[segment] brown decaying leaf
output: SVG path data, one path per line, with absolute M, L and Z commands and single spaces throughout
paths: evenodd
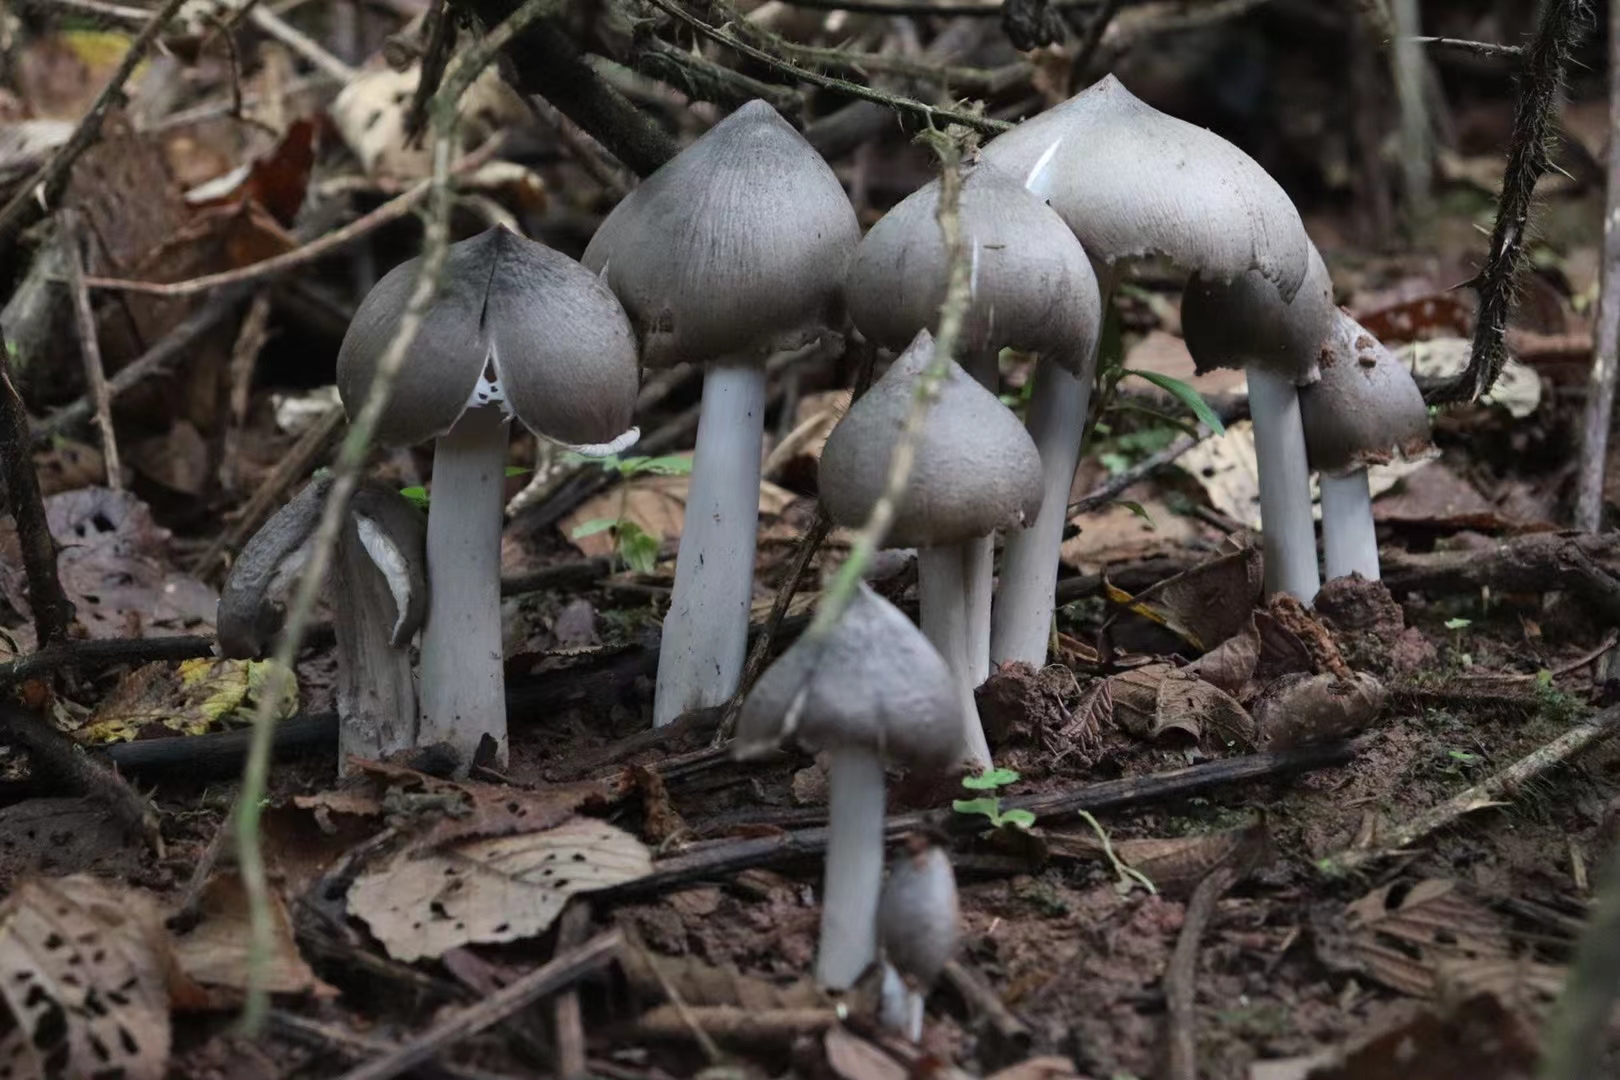
M 1450 336 L 1469 337 L 1472 333 L 1473 307 L 1461 293 L 1439 293 L 1382 307 L 1357 316 L 1358 320 L 1369 332 L 1387 345 Z
M 1345 924 L 1352 954 L 1368 976 L 1389 987 L 1413 997 L 1433 997 L 1437 988 L 1437 977 L 1443 965 L 1466 961 L 1510 958 L 1509 942 L 1497 918 L 1487 909 L 1465 896 L 1453 881 L 1430 878 L 1408 887 L 1403 881 L 1384 886 L 1345 907 Z
M 1184 670 L 1217 687 L 1240 702 L 1245 702 L 1255 694 L 1255 673 L 1261 653 L 1261 639 L 1251 611 L 1247 623 L 1235 634 L 1187 666 Z
M 437 778 L 398 764 L 356 760 L 353 764 L 377 785 L 378 806 L 385 811 L 407 811 L 414 801 L 449 812 L 424 813 L 421 819 L 427 831 L 416 839 L 417 846 L 426 849 L 461 841 L 540 831 L 565 821 L 581 808 L 604 805 L 619 792 L 613 780 L 590 780 L 528 788 L 472 781 L 458 782 Z M 428 798 L 414 800 L 418 793 Z
M 622 950 L 620 966 L 634 996 L 644 1003 L 667 1001 L 672 988 L 685 1004 L 695 1006 L 736 1006 L 751 1010 L 783 1010 L 824 1006 L 829 1001 L 812 979 L 805 977 L 784 985 L 742 973 L 733 965 L 715 966 L 693 956 L 670 956 L 654 953 L 643 945 Z M 628 935 L 634 934 L 627 921 L 620 919 L 621 928 Z
M 686 500 L 690 490 L 690 475 L 642 475 L 631 478 L 584 502 L 558 525 L 560 532 L 586 556 L 608 555 L 615 550 L 615 542 L 610 530 L 574 537 L 575 531 L 588 522 L 605 519 L 634 523 L 648 535 L 667 541 L 677 539 L 683 531 Z M 762 519 L 780 515 L 796 498 L 792 493 L 766 480 L 760 483 L 759 512 Z
M 1244 708 L 1226 692 L 1193 674 L 1168 664 L 1152 664 L 1109 677 L 1114 715 L 1125 729 L 1141 738 L 1158 739 L 1174 731 L 1196 742 L 1210 737 L 1226 748 L 1246 748 L 1253 743 L 1256 725 Z
M 1294 597 L 1286 593 L 1280 593 L 1268 598 L 1267 612 L 1277 625 L 1285 629 L 1301 643 L 1311 660 L 1314 670 L 1326 672 L 1345 678 L 1351 673 L 1328 630 L 1318 618 Z
M 1310 1066 L 1303 1072 L 1290 1073 L 1278 1070 L 1263 1074 L 1269 1080 L 1288 1080 L 1289 1076 L 1309 1080 L 1386 1080 L 1395 1076 L 1430 1080 L 1530 1080 L 1535 1074 L 1538 1057 L 1535 1035 L 1526 1018 L 1508 1009 L 1491 994 L 1478 994 L 1443 1014 L 1425 1008 L 1409 1019 L 1362 1042 L 1337 1060 Z
M 1130 607 L 1131 612 L 1168 628 L 1198 651 L 1210 650 L 1243 631 L 1261 594 L 1262 578 L 1261 554 L 1257 548 L 1246 548 L 1207 561 L 1156 584 L 1136 596 Z M 1112 640 L 1121 631 L 1111 623 L 1106 632 Z
M 1354 672 L 1344 679 L 1327 673 L 1313 675 L 1297 674 L 1285 676 L 1268 686 L 1254 706 L 1254 718 L 1260 745 L 1268 749 L 1283 749 L 1304 743 L 1343 738 L 1359 733 L 1378 719 L 1387 701 L 1387 690 L 1377 678 L 1365 672 Z
M 0 1037 L 0 1067 L 19 1078 L 119 1075 L 129 1080 L 162 1080 L 170 1049 L 169 985 L 172 962 L 160 911 L 148 896 L 85 876 L 23 882 L 0 907 L 0 996 L 8 1011 Z
M 1126 865 L 1141 872 L 1151 880 L 1159 892 L 1172 897 L 1186 896 L 1217 866 L 1238 856 L 1241 849 L 1263 850 L 1268 842 L 1267 831 L 1262 822 L 1244 828 L 1181 837 L 1116 839 L 1110 842 L 1115 856 Z M 1093 861 L 1106 859 L 1102 843 L 1093 831 L 1086 827 L 1048 828 L 1042 832 L 1052 858 Z
M 210 1008 L 235 1008 L 246 986 L 249 949 L 249 921 L 246 892 L 236 873 L 214 875 L 204 887 L 199 902 L 200 921 L 189 932 L 176 938 L 172 949 L 180 968 L 193 982 L 210 989 L 228 991 L 208 995 Z M 277 893 L 271 892 L 272 951 L 264 971 L 265 987 L 271 993 L 333 995 L 337 992 L 318 978 L 300 954 L 286 909 Z
M 828 1065 L 834 1074 L 844 1080 L 909 1080 L 908 1070 L 878 1047 L 840 1025 L 827 1031 L 823 1043 Z

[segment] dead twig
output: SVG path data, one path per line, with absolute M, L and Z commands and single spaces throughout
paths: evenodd
M 1105 34 L 1122 4 L 1123 0 L 1105 0 L 1099 10 L 1092 16 L 1087 24 L 1084 37 L 1076 51 L 1070 69 L 1069 79 L 1070 93 L 1076 92 L 1085 85 L 1085 76 L 1097 54 Z
M 1487 587 L 1496 592 L 1542 593 L 1566 589 L 1609 619 L 1620 621 L 1620 575 L 1610 568 L 1620 564 L 1620 534 L 1534 533 L 1508 539 L 1489 549 L 1419 553 L 1391 551 L 1383 558 L 1382 577 L 1387 587 L 1397 596 L 1405 592 L 1472 592 Z
M 23 183 L 0 211 L 0 250 L 7 248 L 16 232 L 55 203 L 75 161 L 97 138 L 106 117 L 123 98 L 123 88 L 162 30 L 177 13 L 186 0 L 166 0 L 129 44 L 126 52 L 91 106 L 66 142 L 60 146 L 48 161 Z
M 1620 372 L 1620 281 L 1620 139 L 1609 140 L 1606 212 L 1604 216 L 1602 278 L 1596 344 L 1588 381 L 1588 391 L 1582 419 L 1582 440 L 1579 455 L 1575 527 L 1592 533 L 1600 529 L 1604 504 L 1604 483 L 1609 437 L 1612 429 L 1617 377 Z M 1620 116 L 1620 4 L 1610 9 L 1609 43 L 1611 115 Z
M 578 948 L 559 956 L 536 970 L 510 983 L 481 1001 L 457 1010 L 423 1034 L 373 1062 L 343 1074 L 340 1080 L 389 1080 L 431 1060 L 459 1042 L 496 1024 L 545 996 L 570 986 L 584 976 L 608 963 L 623 945 L 620 931 L 612 930 L 597 936 Z
M 272 1028 L 282 1035 L 324 1049 L 333 1050 L 350 1058 L 389 1054 L 397 1050 L 397 1045 L 371 1036 L 357 1034 L 280 1010 L 273 1010 L 269 1017 Z M 454 1080 L 517 1080 L 517 1078 L 447 1062 L 439 1062 L 434 1067 L 435 1071 Z
M 110 411 L 111 400 L 83 266 L 83 233 L 77 212 L 69 207 L 59 214 L 63 257 L 84 370 L 87 390 L 100 438 L 107 486 L 115 491 L 123 488 L 119 450 Z
M 589 1075 L 586 1060 L 586 1041 L 579 997 L 574 989 L 567 989 L 558 994 L 553 1006 L 554 1055 L 553 1070 L 558 1080 L 584 1080 Z M 587 939 L 592 922 L 591 908 L 587 901 L 576 900 L 567 907 L 558 919 L 557 950 L 563 952 L 577 948 Z
M 261 289 L 255 296 L 239 328 L 228 366 L 228 412 L 219 469 L 219 482 L 226 491 L 234 491 L 237 485 L 241 440 L 246 424 L 252 386 L 259 357 L 269 338 L 269 319 L 272 307 L 270 290 Z
M 318 70 L 345 84 L 354 78 L 356 70 L 329 52 L 317 42 L 287 22 L 260 2 L 251 6 L 249 18 L 256 28 L 277 40 L 308 61 Z
M 33 462 L 26 409 L 10 377 L 10 345 L 0 335 L 0 473 L 3 477 L 6 499 L 14 519 L 21 548 L 37 642 L 42 649 L 65 639 L 76 611 L 62 588 L 57 569 L 57 550 L 50 529 Z
M 1127 489 L 1172 464 L 1209 436 L 1209 431 L 1200 427 L 1197 436 L 1182 436 L 1170 445 L 1118 473 L 1079 499 L 1068 508 L 1069 515 L 1091 512 L 1112 502 Z
M 1411 39 L 1417 43 L 1442 48 L 1471 53 L 1483 57 L 1508 59 L 1516 61 L 1521 60 L 1525 53 L 1524 47 L 1446 37 L 1428 36 L 1419 36 Z
M 1033 1033 L 1007 1006 L 998 993 L 974 970 L 958 960 L 950 960 L 943 970 L 944 979 L 994 1035 L 997 1058 L 1011 1062 L 1026 1059 L 1033 1041 Z
M 1184 921 L 1164 977 L 1164 986 L 1168 1015 L 1168 1080 L 1198 1080 L 1196 997 L 1197 962 L 1200 940 L 1221 896 L 1241 878 L 1242 872 L 1238 866 L 1225 864 L 1216 867 L 1201 880 L 1185 908 Z
M 684 1010 L 671 1005 L 660 1005 L 642 1014 L 626 1034 L 633 1040 L 686 1041 L 695 1039 L 700 1031 L 710 1042 L 745 1047 L 788 1047 L 799 1037 L 823 1032 L 839 1023 L 838 1012 L 832 1008 L 794 1008 L 758 1009 L 735 1006 L 686 1006 Z
M 189 635 L 183 636 L 98 640 L 57 638 L 31 654 L 0 664 L 0 688 L 9 687 L 25 680 L 52 673 L 71 671 L 91 671 L 127 663 L 139 664 L 166 661 L 178 661 L 215 655 L 215 638 L 211 635 Z M 31 583 L 31 603 L 38 619 L 38 602 L 32 599 Z

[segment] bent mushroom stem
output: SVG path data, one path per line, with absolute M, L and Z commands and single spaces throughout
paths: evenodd
M 689 710 L 723 704 L 737 688 L 744 662 L 752 590 L 766 388 L 765 370 L 756 366 L 715 365 L 705 375 L 694 461 L 670 608 L 664 620 L 655 697 L 654 725 L 667 725 Z
M 1359 573 L 1366 579 L 1375 580 L 1380 577 L 1379 555 L 1366 468 L 1358 468 L 1342 476 L 1319 475 L 1326 576 L 1328 580 Z
M 1268 594 L 1286 592 L 1309 606 L 1320 588 L 1304 434 L 1296 386 L 1286 377 L 1251 365 L 1247 375 L 1257 463 L 1263 533 L 1265 589 Z
M 873 753 L 854 747 L 829 752 L 829 825 L 816 978 L 829 989 L 842 990 L 851 987 L 876 956 L 876 924 L 882 884 L 884 850 L 885 779 L 882 761 Z
M 965 576 L 974 558 L 974 543 L 918 549 L 919 625 L 924 635 L 944 660 L 955 683 L 961 711 L 962 758 L 980 770 L 990 768 L 991 756 L 978 714 L 974 696 L 975 682 L 970 667 L 970 627 Z
M 378 569 L 359 536 L 360 521 L 352 514 L 342 533 L 334 578 L 334 629 L 338 653 L 336 706 L 339 717 L 339 772 L 347 775 L 350 757 L 376 760 L 416 745 L 418 704 L 409 648 L 393 646 L 391 639 L 398 616 L 398 602 L 384 573 Z
M 421 639 L 421 705 L 419 745 L 447 742 L 457 751 L 463 771 L 471 764 L 484 734 L 496 740 L 496 765 L 506 764 L 507 744 L 499 587 L 503 492 L 508 435 L 507 420 L 499 407 L 471 408 L 436 442 L 427 532 L 427 555 L 430 601 Z
M 993 610 L 990 658 L 997 663 L 1021 661 L 1039 668 L 1045 664 L 1052 622 L 1057 575 L 1068 501 L 1079 459 L 1094 376 L 1095 357 L 1077 377 L 1044 358 L 1037 365 L 1027 427 L 1039 451 L 1043 477 L 1043 496 L 1038 516 L 1030 528 L 1011 532 L 1006 540 L 1001 578 Z

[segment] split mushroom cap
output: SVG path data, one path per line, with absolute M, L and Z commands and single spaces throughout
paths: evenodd
M 1042 497 L 1040 457 L 1033 440 L 1014 414 L 952 360 L 915 443 L 914 462 L 888 538 L 891 546 L 941 547 L 988 535 L 999 528 L 1024 527 L 1035 519 Z M 892 451 L 912 402 L 917 382 L 934 359 L 933 337 L 924 329 L 834 428 L 825 445 L 819 468 L 820 495 L 831 517 L 843 525 L 863 523 L 886 485 Z
M 1010 171 L 1051 205 L 1075 233 L 1091 258 L 1106 265 L 1136 257 L 1161 256 L 1214 280 L 1230 280 L 1254 269 L 1290 300 L 1308 272 L 1308 242 L 1298 212 L 1280 186 L 1254 160 L 1220 136 L 1156 110 L 1133 95 L 1110 74 L 1062 104 L 1021 123 L 984 146 L 984 159 Z
M 843 285 L 850 257 L 859 239 L 859 225 L 844 190 L 828 164 L 770 105 L 756 99 L 724 119 L 647 179 L 615 207 L 593 236 L 582 261 L 601 275 L 625 305 L 640 337 L 644 362 L 661 368 L 683 362 L 723 361 L 735 365 L 759 362 L 772 353 L 802 346 L 844 325 Z
M 1337 317 L 1331 279 L 1314 245 L 1309 245 L 1309 271 L 1292 301 L 1284 301 L 1274 284 L 1253 270 L 1225 283 L 1194 274 L 1185 287 L 1181 312 L 1183 336 L 1200 374 L 1218 368 L 1261 368 L 1303 386 L 1319 378 L 1319 365 L 1325 343 Z
M 563 254 L 498 226 L 450 246 L 437 295 L 399 373 L 375 435 L 384 445 L 413 445 L 445 434 L 469 407 L 497 404 L 539 435 L 566 444 L 603 450 L 633 441 L 632 417 L 639 379 L 634 333 L 615 295 L 593 274 Z M 337 383 L 346 406 L 355 411 L 365 399 L 377 367 L 405 311 L 421 261 L 419 256 L 393 269 L 365 296 L 344 338 L 337 363 Z
M 1371 465 L 1388 463 L 1396 458 L 1418 460 L 1438 453 L 1431 441 L 1428 411 L 1419 388 L 1404 365 L 1350 315 L 1340 311 L 1322 354 L 1320 381 L 1300 391 L 1300 406 L 1311 467 L 1325 475 L 1338 475 Z
M 960 933 L 958 898 L 953 869 L 945 850 L 915 835 L 892 864 L 879 907 L 879 939 L 888 961 L 915 986 L 928 987 L 934 983 L 957 949 Z
M 961 718 L 952 678 L 939 654 L 908 618 L 862 583 L 839 621 L 820 642 L 802 637 L 769 668 L 750 692 L 740 715 L 736 738 L 739 756 L 756 756 L 791 741 L 813 752 L 853 747 L 916 767 L 938 767 L 950 763 L 960 748 Z
M 242 549 L 221 591 L 215 627 L 221 652 L 227 658 L 255 658 L 265 656 L 285 617 L 282 605 L 273 597 L 285 576 L 298 565 L 301 554 L 317 526 L 332 482 L 329 476 L 314 479 L 267 522 Z M 428 589 L 425 576 L 426 521 L 421 513 L 395 490 L 375 480 L 363 480 L 352 495 L 348 512 L 367 555 L 387 582 L 394 604 L 390 645 L 402 649 L 422 625 L 427 609 Z
M 962 342 L 970 352 L 992 352 L 1008 347 L 1039 354 L 1070 371 L 1078 372 L 1094 350 L 1101 323 L 1100 291 L 1086 253 L 1060 217 L 1012 174 L 991 164 L 981 163 L 965 171 L 958 210 L 963 239 L 970 253 L 972 297 L 962 328 Z M 872 227 L 857 250 L 846 290 L 853 324 L 867 337 L 893 350 L 904 349 L 919 329 L 935 330 L 948 282 L 948 258 L 938 221 L 939 181 L 934 180 L 900 202 Z

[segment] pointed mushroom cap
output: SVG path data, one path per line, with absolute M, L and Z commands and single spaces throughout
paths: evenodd
M 914 443 L 915 459 L 887 541 L 894 547 L 945 546 L 988 535 L 999 528 L 1026 527 L 1034 521 L 1042 499 L 1040 456 L 1033 441 L 1015 415 L 953 361 Z M 892 451 L 913 402 L 917 381 L 934 359 L 934 339 L 925 329 L 836 425 L 825 444 L 819 468 L 819 491 L 830 516 L 839 524 L 862 525 L 886 485 Z
M 735 736 L 739 757 L 758 756 L 791 741 L 814 752 L 852 746 L 916 767 L 942 767 L 952 761 L 960 748 L 960 707 L 946 663 L 918 628 L 892 605 L 861 583 L 840 620 L 820 642 L 803 636 L 763 674 L 745 700 Z
M 1290 299 L 1307 273 L 1307 239 L 1297 210 L 1278 184 L 1254 160 L 1220 136 L 1156 110 L 1135 97 L 1111 74 L 1067 101 L 1018 125 L 984 146 L 984 158 L 1007 169 L 1039 195 L 1043 195 L 1074 232 L 1092 259 L 1105 264 L 1138 257 L 1163 255 L 1190 272 L 1225 281 L 1255 269 Z
M 735 111 L 645 180 L 610 213 L 590 242 L 582 261 L 619 295 L 639 334 L 644 362 L 653 367 L 720 360 L 738 364 L 760 362 L 771 353 L 804 345 L 844 325 L 843 282 L 860 230 L 853 210 L 837 177 L 812 147 L 768 104 L 757 99 Z
M 1406 367 L 1352 317 L 1340 310 L 1321 357 L 1321 380 L 1300 390 L 1299 399 L 1310 467 L 1327 475 L 1339 475 L 1368 465 L 1388 463 L 1396 458 L 1420 460 L 1438 453 L 1431 443 L 1428 410 L 1420 391 Z
M 984 162 L 965 172 L 958 210 L 963 242 L 971 261 L 972 298 L 961 329 L 964 345 L 973 352 L 997 351 L 1005 346 L 1036 353 L 1076 373 L 1093 352 L 1101 323 L 1100 297 L 1095 275 L 1084 250 L 1058 215 L 1011 174 Z M 846 289 L 852 322 L 867 337 L 891 349 L 903 349 L 920 329 L 935 330 L 947 285 L 948 259 L 938 220 L 939 183 L 936 179 L 901 201 L 873 226 L 857 249 Z
M 924 988 L 933 984 L 956 951 L 960 935 L 958 899 L 953 869 L 945 850 L 915 836 L 892 864 L 881 898 L 878 919 L 880 943 L 889 962 L 913 984 Z
M 384 445 L 412 445 L 444 434 L 470 404 L 498 403 L 537 434 L 565 444 L 591 446 L 616 442 L 630 431 L 639 378 L 633 331 L 615 296 L 594 275 L 567 256 L 496 225 L 481 234 L 451 245 L 436 297 L 402 367 L 375 434 Z M 337 361 L 337 383 L 346 408 L 357 413 L 413 292 L 420 256 L 399 265 L 382 278 L 362 302 L 346 334 Z
M 1193 275 L 1184 289 L 1181 313 L 1183 338 L 1200 374 L 1216 368 L 1258 367 L 1286 377 L 1300 386 L 1315 382 L 1324 345 L 1337 317 L 1329 274 L 1314 245 L 1308 245 L 1310 269 L 1292 301 L 1284 301 L 1275 286 L 1253 270 L 1225 283 Z

